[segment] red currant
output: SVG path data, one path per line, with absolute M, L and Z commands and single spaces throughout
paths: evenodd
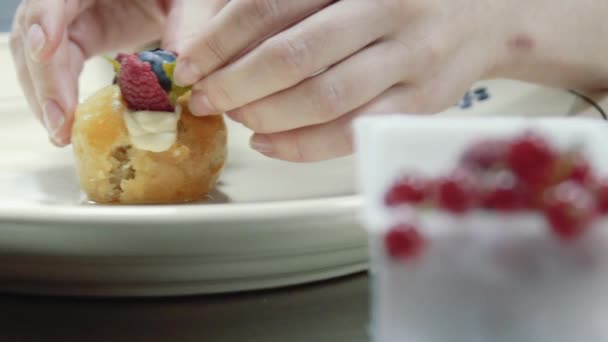
M 437 183 L 436 190 L 436 197 L 439 207 L 445 210 L 455 213 L 464 213 L 475 205 L 477 193 L 474 184 L 474 180 L 471 171 L 463 168 L 460 168 L 455 170 L 452 174 L 447 177 L 442 179 Z
M 587 160 L 580 154 L 576 154 L 573 158 L 570 173 L 569 171 L 568 179 L 577 182 L 581 184 L 587 184 L 593 181 L 593 177 L 592 170 Z
M 597 202 L 598 212 L 603 215 L 608 214 L 608 179 L 604 179 L 599 182 L 597 188 L 596 198 Z
M 476 169 L 483 170 L 491 169 L 497 167 L 505 162 L 505 156 L 509 145 L 506 141 L 495 139 L 496 140 L 489 139 L 478 142 L 465 151 L 461 161 L 463 165 Z
M 538 185 L 549 181 L 550 176 L 557 159 L 557 155 L 543 138 L 531 132 L 527 133 L 516 139 L 511 145 L 507 153 L 507 162 L 513 173 L 523 181 L 532 185 Z
M 387 253 L 390 257 L 399 260 L 410 259 L 419 255 L 426 243 L 423 237 L 415 226 L 408 224 L 400 224 L 391 228 L 384 237 L 384 242 Z
M 428 182 L 420 177 L 408 176 L 410 177 L 403 177 L 396 182 L 389 190 L 385 197 L 385 205 L 392 207 L 404 204 L 418 204 L 424 201 L 427 197 L 429 190 Z
M 482 195 L 482 206 L 487 209 L 493 209 L 503 211 L 511 211 L 519 209 L 524 206 L 524 194 L 523 187 L 518 181 L 516 177 L 509 171 L 505 170 L 489 174 L 484 176 L 482 183 L 483 190 Z
M 567 181 L 558 185 L 549 191 L 545 205 L 545 215 L 554 233 L 562 239 L 572 239 L 581 235 L 591 223 L 596 213 L 596 204 L 593 197 L 589 191 L 577 183 L 571 181 Z

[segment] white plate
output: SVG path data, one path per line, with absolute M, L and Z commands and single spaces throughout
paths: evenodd
M 0 85 L 0 291 L 48 294 L 138 296 L 212 293 L 274 287 L 319 280 L 365 270 L 367 262 L 366 238 L 355 217 L 360 200 L 355 196 L 352 158 L 307 165 L 275 161 L 251 151 L 247 146 L 249 132 L 240 126 L 230 125 L 229 158 L 217 192 L 208 203 L 156 206 L 104 206 L 87 204 L 78 186 L 71 150 L 51 147 L 41 127 L 29 112 L 17 84 L 4 37 L 0 36 L 0 72 L 8 75 Z M 110 81 L 111 75 L 103 61 L 95 60 L 88 64 L 82 80 L 81 94 L 88 94 Z
M 6 38 L 0 36 L 0 71 L 8 76 L 0 84 L 0 232 L 0 290 L 13 292 L 105 296 L 145 296 L 213 293 L 274 287 L 325 279 L 364 270 L 367 264 L 366 234 L 358 224 L 359 198 L 356 194 L 352 157 L 315 164 L 295 164 L 271 160 L 251 151 L 247 146 L 249 132 L 240 126 L 230 124 L 229 159 L 213 202 L 184 205 L 148 206 L 106 206 L 86 204 L 78 186 L 70 148 L 61 150 L 50 146 L 42 129 L 29 112 L 18 88 L 6 46 Z M 490 99 L 472 101 L 472 106 L 466 109 L 455 108 L 446 114 L 469 115 L 532 112 L 542 115 L 581 112 L 597 116 L 597 111 L 563 90 L 547 89 L 510 81 L 491 81 L 479 85 L 488 88 Z M 81 94 L 89 94 L 110 80 L 109 67 L 98 60 L 88 63 L 82 81 Z
M 250 151 L 246 146 L 248 134 L 243 128 L 231 125 L 230 157 L 213 200 L 206 203 L 156 206 L 105 206 L 88 204 L 79 190 L 70 148 L 61 150 L 49 146 L 42 130 L 27 111 L 23 103 L 12 103 L 6 99 L 0 103 L 0 129 L 3 138 L 0 144 L 0 289 L 12 291 L 94 295 L 157 295 L 220 292 L 279 286 L 327 278 L 363 270 L 366 265 L 365 235 L 357 224 L 355 215 L 359 202 L 354 195 L 351 158 L 304 166 L 274 161 Z

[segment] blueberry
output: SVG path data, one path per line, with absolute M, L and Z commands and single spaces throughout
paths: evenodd
M 176 59 L 176 55 L 169 51 L 168 51 L 161 49 L 156 49 L 151 51 L 152 52 L 157 54 L 157 56 L 161 57 L 164 61 L 169 62 L 174 62 Z
M 176 60 L 176 56 L 168 51 L 157 49 L 156 50 L 146 51 L 139 53 L 139 60 L 150 63 L 151 67 L 157 78 L 161 86 L 165 91 L 169 92 L 171 89 L 172 83 L 165 73 L 163 66 L 163 62 L 172 62 Z

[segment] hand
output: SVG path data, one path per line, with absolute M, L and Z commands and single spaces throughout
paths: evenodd
M 138 0 L 119 1 L 101 0 L 24 0 L 16 12 L 10 44 L 20 83 L 30 106 L 48 130 L 51 141 L 60 147 L 69 144 L 73 117 L 78 100 L 78 79 L 85 61 L 90 57 L 100 53 L 134 48 L 162 37 L 166 48 L 176 49 L 179 37 L 186 34 L 187 28 L 185 0 L 160 0 L 156 1 Z M 214 8 L 224 4 L 225 0 L 206 1 L 197 8 L 188 3 L 188 12 L 197 14 L 199 21 L 211 17 Z
M 455 1 L 423 0 L 307 0 L 232 0 L 198 33 L 183 43 L 176 71 L 176 81 L 184 85 L 195 85 L 190 110 L 200 115 L 222 112 L 256 132 L 251 141 L 252 147 L 268 156 L 293 161 L 315 161 L 346 155 L 352 152 L 350 122 L 361 113 L 433 113 L 450 107 L 465 93 L 473 82 L 483 77 L 493 69 L 497 53 L 505 40 L 499 39 L 500 31 L 494 22 L 497 9 L 489 7 L 491 2 L 479 0 Z M 484 28 L 496 27 L 492 35 Z

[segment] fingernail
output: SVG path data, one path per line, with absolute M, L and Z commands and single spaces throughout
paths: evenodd
M 255 150 L 261 153 L 266 154 L 271 154 L 275 151 L 274 150 L 273 146 L 269 137 L 262 135 L 254 134 L 250 140 L 250 147 Z
M 33 60 L 37 61 L 39 60 L 39 56 L 44 47 L 46 43 L 46 36 L 42 28 L 39 24 L 33 24 L 29 29 L 27 36 L 27 42 L 30 56 Z
M 43 122 L 48 132 L 50 138 L 53 142 L 58 143 L 61 141 L 58 137 L 58 134 L 63 127 L 65 121 L 63 112 L 55 101 L 49 100 L 51 101 L 47 101 L 43 107 Z
M 219 114 L 217 109 L 211 104 L 207 95 L 201 94 L 196 92 L 192 94 L 189 105 L 190 110 L 194 116 L 203 116 L 215 114 Z
M 176 66 L 174 73 L 174 79 L 175 83 L 179 86 L 185 86 L 193 84 L 201 78 L 202 73 L 196 64 L 192 63 L 189 59 L 179 60 Z

